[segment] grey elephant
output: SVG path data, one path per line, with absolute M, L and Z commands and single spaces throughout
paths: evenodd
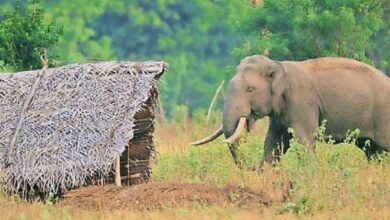
M 277 62 L 260 55 L 256 55 L 244 58 L 237 67 L 235 75 L 230 81 L 223 111 L 223 124 L 216 132 L 204 139 L 191 144 L 196 145 L 201 145 L 209 142 L 224 134 L 235 163 L 240 164 L 237 153 L 238 139 L 242 130 L 246 128 L 250 130 L 252 122 L 269 115 L 269 127 L 264 146 L 264 152 L 260 163 L 271 162 L 283 155 L 289 149 L 289 141 L 292 137 L 287 128 L 293 128 L 297 140 L 314 148 L 315 142 L 315 131 L 323 120 L 327 120 L 326 131 L 327 135 L 331 135 L 337 141 L 342 141 L 349 129 L 360 129 L 360 134 L 355 145 L 362 148 L 365 144 L 366 140 L 370 140 L 371 146 L 364 150 L 368 157 L 375 153 L 390 150 L 390 80 L 385 74 L 371 66 L 357 61 L 344 58 L 320 58 L 297 62 L 288 61 Z

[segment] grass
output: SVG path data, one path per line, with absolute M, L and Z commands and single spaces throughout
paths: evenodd
M 132 212 L 119 210 L 111 212 L 103 210 L 93 213 L 80 210 L 75 207 L 66 208 L 47 205 L 39 203 L 27 204 L 16 199 L 0 195 L 0 219 L 130 219 L 134 218 L 151 219 L 260 219 L 371 219 L 390 219 L 390 156 L 385 154 L 380 156 L 378 160 L 368 161 L 362 151 L 353 145 L 348 143 L 334 145 L 326 142 L 318 143 L 316 154 L 306 152 L 304 147 L 293 141 L 292 147 L 276 166 L 267 166 L 260 172 L 238 169 L 233 162 L 226 145 L 219 139 L 209 145 L 198 147 L 193 147 L 188 144 L 192 141 L 206 135 L 221 124 L 218 117 L 214 117 L 209 124 L 205 123 L 204 114 L 199 113 L 194 116 L 192 122 L 185 116 L 177 118 L 175 122 L 160 123 L 157 127 L 156 138 L 159 153 L 154 169 L 153 181 L 160 181 L 184 183 L 198 183 L 220 187 L 235 184 L 257 191 L 267 191 L 271 192 L 273 187 L 277 187 L 288 178 L 294 184 L 287 201 L 275 203 L 268 207 L 260 206 L 256 209 L 232 208 L 227 210 L 223 207 L 172 207 L 161 210 Z M 260 158 L 267 125 L 266 119 L 259 122 L 256 130 L 250 134 L 244 135 L 240 149 L 240 155 L 249 167 L 256 166 Z

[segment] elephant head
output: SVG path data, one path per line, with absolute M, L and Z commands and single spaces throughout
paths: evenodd
M 237 67 L 235 76 L 230 81 L 227 95 L 224 103 L 223 116 L 223 124 L 218 130 L 208 137 L 202 140 L 192 143 L 194 145 L 199 145 L 207 143 L 215 139 L 223 133 L 225 137 L 234 160 L 238 164 L 240 164 L 236 150 L 240 134 L 245 127 L 250 130 L 252 125 L 255 120 L 268 116 L 279 114 L 284 102 L 284 92 L 287 86 L 286 71 L 282 64 L 274 61 L 264 56 L 258 55 L 244 58 Z

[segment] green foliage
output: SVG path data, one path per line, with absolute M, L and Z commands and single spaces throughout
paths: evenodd
M 170 71 L 163 77 L 160 89 L 163 106 L 170 116 L 174 106 L 180 104 L 187 104 L 191 111 L 198 107 L 207 107 L 215 90 L 220 82 L 230 76 L 233 68 L 225 68 L 235 63 L 236 59 L 230 52 L 240 39 L 238 35 L 229 29 L 227 18 L 233 13 L 238 13 L 237 8 L 243 4 L 239 1 L 196 0 L 192 1 L 178 0 L 135 0 L 131 1 L 123 0 L 112 1 L 104 0 L 91 1 L 85 0 L 76 1 L 42 0 L 42 4 L 45 10 L 47 19 L 64 26 L 64 35 L 53 52 L 57 54 L 59 64 L 64 64 L 94 60 L 105 60 L 109 59 L 132 60 L 162 59 L 170 63 Z M 1 11 L 16 5 L 25 5 L 26 1 L 3 0 L 0 6 Z
M 11 10 L 6 12 L 4 18 L 0 20 L 0 60 L 3 60 L 4 64 L 5 65 L 10 67 L 17 71 L 42 68 L 42 65 L 40 61 L 39 48 L 44 47 L 48 49 L 52 48 L 58 41 L 63 32 L 62 28 L 56 26 L 52 23 L 46 23 L 44 16 L 44 11 L 40 6 L 38 0 L 34 0 L 29 2 L 28 6 L 24 8 L 17 7 Z M 49 57 L 55 57 L 52 53 Z
M 162 79 L 160 96 L 165 110 L 171 117 L 174 106 L 183 104 L 189 106 L 189 113 L 200 107 L 207 108 L 219 83 L 230 78 L 239 59 L 246 55 L 262 53 L 265 49 L 269 49 L 272 58 L 282 60 L 301 60 L 321 56 L 344 56 L 375 63 L 377 67 L 389 71 L 390 65 L 389 0 L 350 0 L 346 1 L 324 0 L 301 0 L 292 2 L 287 0 L 264 0 L 259 6 L 254 7 L 246 1 L 195 0 L 191 1 L 179 0 L 115 0 L 75 1 L 41 0 L 41 5 L 44 9 L 46 20 L 64 26 L 64 36 L 60 38 L 57 46 L 50 51 L 58 55 L 57 65 L 95 60 L 134 60 L 161 59 L 170 63 L 170 69 Z M 16 6 L 26 7 L 26 0 L 3 0 L 0 4 L 0 12 L 8 11 Z M 222 99 L 218 98 L 217 108 L 221 107 Z M 52 25 L 52 32 L 58 30 Z
M 302 215 L 311 213 L 310 212 L 310 210 L 307 204 L 307 199 L 305 198 L 300 198 L 296 203 L 294 202 L 288 202 L 284 204 L 283 203 L 283 207 L 281 211 L 282 213 L 287 212 L 292 212 L 295 214 Z
M 382 26 L 382 20 L 383 8 L 378 0 L 360 0 L 342 1 L 326 0 L 322 1 L 312 0 L 301 0 L 292 2 L 288 0 L 264 0 L 261 6 L 253 8 L 248 7 L 245 12 L 248 15 L 237 18 L 237 30 L 243 32 L 247 37 L 247 41 L 243 47 L 235 50 L 235 53 L 241 57 L 251 54 L 258 54 L 263 52 L 264 50 L 269 49 L 271 57 L 276 59 L 301 60 L 324 56 L 337 56 L 354 58 L 354 59 L 367 61 L 365 50 L 372 47 L 371 38 Z
M 194 110 L 192 114 L 192 119 L 194 123 L 194 124 L 201 125 L 205 124 L 206 123 L 207 111 L 206 109 L 202 108 L 198 108 Z
M 264 143 L 264 138 L 262 138 L 257 135 L 247 135 L 240 140 L 242 144 L 238 149 L 240 160 L 249 168 L 257 168 L 259 165 L 259 161 L 263 152 L 262 144 L 260 143 Z
M 153 180 L 164 181 L 173 181 L 192 183 L 202 183 L 207 180 L 214 185 L 226 185 L 232 173 L 236 172 L 236 168 L 228 152 L 227 148 L 223 144 L 206 150 L 198 149 L 192 149 L 183 154 L 173 154 L 160 156 L 158 166 L 155 170 L 153 176 Z
M 316 153 L 314 154 L 305 146 L 299 143 L 295 138 L 289 141 L 291 146 L 279 165 L 282 169 L 286 169 L 290 175 L 296 180 L 294 192 L 296 196 L 294 200 L 284 205 L 281 211 L 286 212 L 291 211 L 297 214 L 307 214 L 313 209 L 324 209 L 332 207 L 343 207 L 344 203 L 339 201 L 331 200 L 341 193 L 341 188 L 345 186 L 349 186 L 346 193 L 356 199 L 357 205 L 361 205 L 367 199 L 356 191 L 360 186 L 358 176 L 362 169 L 366 169 L 369 165 L 366 157 L 362 150 L 358 149 L 354 144 L 359 135 L 359 130 L 349 131 L 346 135 L 346 141 L 341 144 L 334 145 L 335 141 L 325 134 L 326 121 L 324 121 L 317 131 L 316 136 L 317 141 L 316 146 Z M 289 132 L 293 133 L 291 128 Z M 322 191 L 317 190 L 321 188 Z
M 185 105 L 175 105 L 174 107 L 173 105 L 172 116 L 172 121 L 182 124 L 184 124 L 188 118 L 188 107 Z
M 372 41 L 375 42 L 374 47 L 366 52 L 368 52 L 368 56 L 375 62 L 376 66 L 384 71 L 388 75 L 390 75 L 390 19 L 390 1 L 386 0 L 379 0 L 382 4 L 384 9 L 384 13 L 383 14 L 382 19 L 384 23 L 381 29 L 372 37 Z
M 110 0 L 96 0 L 92 1 L 88 0 L 66 1 L 58 0 L 42 0 L 48 15 L 48 18 L 57 24 L 60 24 L 64 26 L 64 36 L 59 43 L 56 51 L 59 55 L 59 62 L 62 64 L 99 60 L 110 60 L 119 58 L 113 53 L 112 44 L 112 40 L 108 33 L 103 33 L 99 36 L 93 26 L 94 21 L 107 10 L 107 5 Z M 105 22 L 98 25 L 102 26 L 112 25 Z M 117 25 L 113 25 L 114 28 Z
M 104 33 L 98 36 L 92 25 L 96 18 L 106 11 L 107 9 L 108 0 L 96 0 L 92 1 L 86 0 L 71 1 L 51 0 L 41 0 L 41 5 L 44 9 L 46 19 L 58 25 L 62 25 L 64 33 L 53 52 L 58 55 L 57 63 L 61 65 L 78 62 L 82 62 L 94 60 L 106 60 L 118 58 L 113 54 L 112 47 L 112 42 L 111 37 Z M 0 10 L 3 11 L 13 7 L 25 7 L 28 1 L 24 0 L 3 0 L 0 4 Z M 107 25 L 103 23 L 102 26 Z
M 47 196 L 45 202 L 47 205 L 51 206 L 55 204 L 58 199 L 57 195 L 54 194 L 56 193 L 50 192 Z
M 115 55 L 122 59 L 162 59 L 170 63 L 170 71 L 163 79 L 164 83 L 161 87 L 161 96 L 164 105 L 170 113 L 175 104 L 185 104 L 189 106 L 191 111 L 198 107 L 207 107 L 214 91 L 222 80 L 226 78 L 225 66 L 234 63 L 234 58 L 230 52 L 238 40 L 237 35 L 229 30 L 226 20 L 228 15 L 238 3 L 231 1 L 197 0 L 192 1 L 178 0 L 140 0 L 130 1 L 120 0 L 108 3 L 107 10 L 93 21 L 92 26 L 99 37 L 108 33 L 112 41 L 112 48 Z

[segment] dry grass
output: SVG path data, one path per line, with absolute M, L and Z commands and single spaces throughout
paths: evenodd
M 218 115 L 214 117 L 209 125 L 205 125 L 203 116 L 199 113 L 192 122 L 184 116 L 171 123 L 166 122 L 157 126 L 157 149 L 159 153 L 159 159 L 154 167 L 153 182 L 199 183 L 215 187 L 224 187 L 230 185 L 238 185 L 257 192 L 263 192 L 269 194 L 271 200 L 282 196 L 278 190 L 288 178 L 292 183 L 293 187 L 287 200 L 283 202 L 275 202 L 268 206 L 260 205 L 249 208 L 241 207 L 203 206 L 185 205 L 168 207 L 163 209 L 131 211 L 118 210 L 110 211 L 101 209 L 91 213 L 76 207 L 49 206 L 37 203 L 27 204 L 8 197 L 0 196 L 0 219 L 131 219 L 135 218 L 146 219 L 262 219 L 390 219 L 390 157 L 386 155 L 381 156 L 381 161 L 367 161 L 359 149 L 349 144 L 333 145 L 323 143 L 318 145 L 317 155 L 305 154 L 298 158 L 297 153 L 303 149 L 293 143 L 293 147 L 284 157 L 280 164 L 273 167 L 267 167 L 260 173 L 252 171 L 237 169 L 230 156 L 227 148 L 220 139 L 211 144 L 201 147 L 191 147 L 188 143 L 207 134 L 219 125 Z M 267 121 L 262 120 L 253 134 L 246 135 L 240 153 L 245 162 L 249 166 L 255 166 L 261 153 Z

